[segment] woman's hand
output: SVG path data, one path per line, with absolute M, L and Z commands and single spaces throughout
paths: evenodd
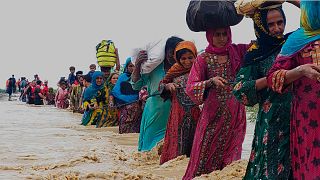
M 143 63 L 148 60 L 148 56 L 146 51 L 143 50 L 139 52 L 136 60 L 135 65 L 136 67 L 140 67 L 142 63 Z
M 224 79 L 224 78 L 217 76 L 215 77 L 213 77 L 209 79 L 209 85 L 212 85 L 210 86 L 214 85 L 218 88 L 224 88 L 226 83 L 228 83 L 227 80 Z
M 305 65 L 298 66 L 296 69 L 301 72 L 303 76 L 308 77 L 308 78 L 320 81 L 320 65 L 308 64 L 303 64 Z
M 175 92 L 177 85 L 174 83 L 169 83 L 165 85 L 165 89 L 171 92 L 171 93 Z

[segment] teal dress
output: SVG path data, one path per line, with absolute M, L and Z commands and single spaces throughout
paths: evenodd
M 170 112 L 171 104 L 170 100 L 165 101 L 160 97 L 160 93 L 158 89 L 159 83 L 163 78 L 165 74 L 164 68 L 164 64 L 162 63 L 156 67 L 151 73 L 146 74 L 142 74 L 140 80 L 133 84 L 133 89 L 140 90 L 143 86 L 147 86 L 149 97 L 146 102 L 142 116 L 140 130 L 138 149 L 140 151 L 150 151 L 153 147 L 157 145 L 157 143 L 163 139 L 165 135 L 167 122 Z
M 244 179 L 248 180 L 263 179 L 288 179 L 290 175 L 290 148 L 289 144 L 290 122 L 290 115 L 291 93 L 287 92 L 283 94 L 279 94 L 274 92 L 268 88 L 258 91 L 256 89 L 255 84 L 255 80 L 265 77 L 268 71 L 271 67 L 276 57 L 279 52 L 277 51 L 265 59 L 241 68 L 237 75 L 236 82 L 233 92 L 238 100 L 245 105 L 250 106 L 259 105 L 259 108 L 257 116 L 251 153 L 249 161 Z

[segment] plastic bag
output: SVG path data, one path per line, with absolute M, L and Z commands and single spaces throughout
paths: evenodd
M 235 25 L 239 23 L 243 19 L 243 15 L 237 14 L 233 1 L 223 1 L 209 0 L 205 1 L 201 0 L 192 0 L 189 4 L 186 15 L 187 24 L 190 30 L 195 32 L 204 31 L 215 28 L 221 28 Z

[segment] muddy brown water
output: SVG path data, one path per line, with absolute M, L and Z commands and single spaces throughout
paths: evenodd
M 138 134 L 126 134 L 122 135 L 118 134 L 118 127 L 106 128 L 97 129 L 93 127 L 84 127 L 80 125 L 81 115 L 72 113 L 66 110 L 60 110 L 50 106 L 41 106 L 27 105 L 18 101 L 15 95 L 15 101 L 7 101 L 6 97 L 0 98 L 0 135 L 1 139 L 0 148 L 0 179 L 10 180 L 13 179 L 92 179 L 180 179 L 183 175 L 188 162 L 188 158 L 182 156 L 160 166 L 157 148 L 148 153 L 141 153 L 137 152 L 137 148 Z M 243 148 L 242 159 L 248 159 L 251 147 L 254 123 L 248 123 L 247 128 L 247 132 Z M 243 171 L 246 160 L 237 164 L 238 171 Z

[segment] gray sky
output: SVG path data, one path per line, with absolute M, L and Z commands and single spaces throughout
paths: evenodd
M 96 63 L 95 52 L 95 46 L 101 39 L 112 39 L 119 50 L 120 59 L 123 64 L 127 56 L 130 56 L 133 48 L 139 47 L 151 41 L 176 35 L 185 39 L 194 41 L 198 49 L 204 49 L 207 44 L 204 33 L 196 33 L 189 30 L 186 24 L 185 15 L 189 1 L 183 0 L 137 0 L 133 1 L 127 0 L 57 0 L 53 1 L 45 0 L 7 0 L 1 1 L 0 12 L 1 29 L 0 38 L 0 58 L 1 62 L 0 71 L 0 88 L 5 88 L 5 81 L 14 73 L 16 80 L 23 75 L 32 80 L 35 73 L 39 74 L 40 78 L 49 80 L 49 85 L 54 86 L 61 76 L 67 76 L 69 72 L 69 66 L 74 65 L 76 70 L 82 70 L 87 73 L 89 64 Z M 232 28 L 233 32 L 233 42 L 238 43 L 248 43 L 251 39 L 255 39 L 252 21 L 245 18 L 240 24 Z M 284 7 L 287 18 L 287 23 L 286 32 L 298 29 L 300 12 L 298 8 L 286 3 Z

